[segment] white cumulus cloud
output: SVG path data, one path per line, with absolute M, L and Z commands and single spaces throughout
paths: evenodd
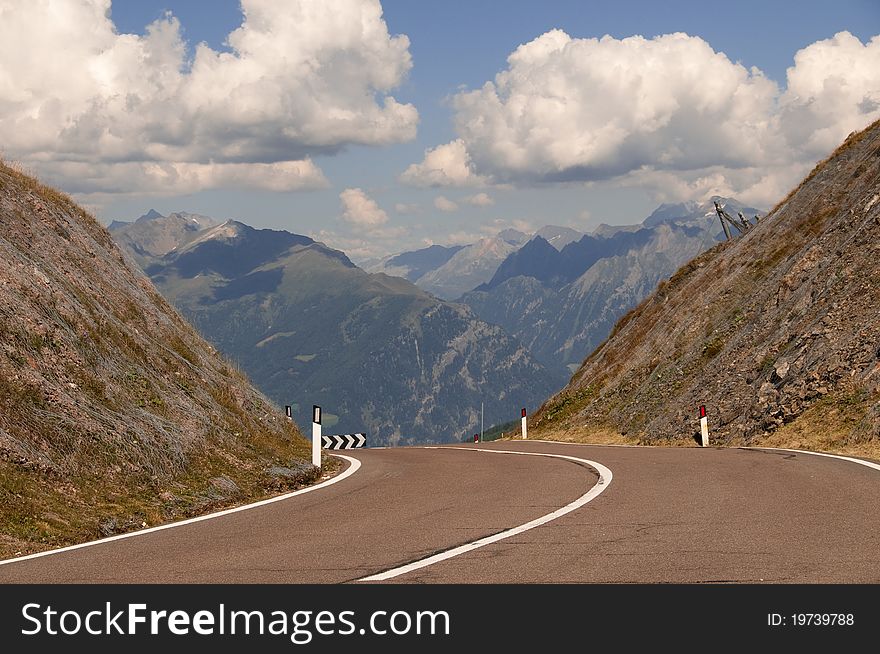
M 342 191 L 339 196 L 342 203 L 343 212 L 341 219 L 357 227 L 375 227 L 388 222 L 388 216 L 385 211 L 380 208 L 377 203 L 360 188 L 349 188 Z
M 423 187 L 462 186 L 485 186 L 489 181 L 488 177 L 477 174 L 465 144 L 460 138 L 449 143 L 426 150 L 423 162 L 410 165 L 400 177 L 400 181 L 406 184 Z
M 59 162 L 98 166 L 90 184 L 104 192 L 149 190 L 155 185 L 156 166 L 174 169 L 179 177 L 195 176 L 201 188 L 225 186 L 231 181 L 242 186 L 288 190 L 322 187 L 327 182 L 310 158 L 318 154 L 331 154 L 351 144 L 381 145 L 413 139 L 419 117 L 414 106 L 397 102 L 390 92 L 402 82 L 411 67 L 408 37 L 389 35 L 379 0 L 293 0 L 283 3 L 264 0 L 242 0 L 242 24 L 226 37 L 232 52 L 219 52 L 202 43 L 188 60 L 179 21 L 169 14 L 149 25 L 144 36 L 118 33 L 112 21 L 110 0 L 0 0 L 0 139 L 6 155 L 51 176 L 63 186 L 88 184 L 68 178 Z M 267 171 L 272 179 L 265 183 L 261 178 Z
M 330 185 L 319 168 L 307 159 L 295 161 L 283 161 L 271 163 L 204 163 L 182 162 L 140 162 L 96 163 L 76 161 L 49 161 L 40 163 L 40 172 L 48 178 L 66 180 L 63 188 L 70 193 L 96 196 L 107 196 L 128 191 L 146 195 L 167 195 L 192 193 L 219 187 L 235 189 L 258 189 L 272 191 L 286 191 L 325 188 Z
M 508 58 L 507 67 L 480 88 L 457 93 L 453 99 L 456 140 L 427 150 L 423 161 L 409 166 L 400 180 L 422 186 L 469 186 L 479 179 L 483 184 L 612 181 L 616 183 L 644 183 L 669 196 L 692 195 L 723 187 L 748 199 L 776 200 L 808 168 L 842 141 L 846 135 L 880 118 L 880 36 L 864 44 L 846 31 L 796 52 L 784 90 L 755 67 L 747 68 L 715 50 L 703 39 L 679 33 L 647 38 L 573 38 L 556 29 L 520 46 Z
M 796 53 L 793 66 L 787 70 L 787 87 L 781 99 L 781 124 L 790 147 L 814 158 L 826 155 L 844 140 L 850 132 L 862 128 L 880 117 L 880 34 L 865 44 L 848 32 L 840 32 L 832 38 L 813 43 Z
M 443 212 L 453 212 L 459 209 L 458 204 L 451 200 L 441 195 L 435 198 L 434 203 L 435 208 Z

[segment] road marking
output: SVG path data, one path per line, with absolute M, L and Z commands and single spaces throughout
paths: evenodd
M 880 464 L 857 458 L 827 453 L 805 450 L 781 448 L 761 447 L 748 447 L 743 449 L 778 451 L 807 454 L 823 457 L 833 458 L 851 462 L 875 469 L 880 471 Z
M 567 505 L 550 513 L 521 525 L 402 566 L 362 578 L 356 581 L 384 581 L 440 562 L 522 533 L 561 517 L 583 506 L 601 494 L 611 483 L 613 476 L 611 470 L 599 463 L 576 457 L 564 455 L 476 448 L 446 447 L 428 448 L 429 449 L 450 449 L 468 452 L 482 452 L 517 455 L 546 457 L 564 459 L 588 465 L 599 473 L 599 480 L 586 493 Z
M 866 466 L 880 471 L 880 464 L 858 458 L 842 455 L 798 449 L 775 448 L 769 447 L 752 447 L 738 446 L 730 449 L 781 451 L 806 454 L 843 460 Z M 672 449 L 667 446 L 653 445 L 606 444 L 598 443 L 584 443 L 538 439 L 533 439 L 529 442 L 538 443 L 547 443 L 576 446 L 593 447 L 645 449 L 649 448 L 660 449 Z M 717 447 L 713 449 L 724 449 L 726 448 Z
M 604 443 L 586 443 L 565 441 L 549 440 L 545 439 L 535 438 L 529 442 L 538 443 L 547 443 L 565 445 L 592 447 L 600 447 L 613 448 L 617 447 L 622 448 L 642 448 L 646 449 L 650 448 L 663 449 L 670 449 L 669 446 L 647 445 L 626 444 Z
M 62 553 L 92 546 L 135 537 L 173 528 L 213 519 L 282 501 L 293 497 L 320 489 L 339 482 L 354 474 L 361 466 L 361 462 L 356 459 L 338 454 L 331 455 L 346 460 L 350 466 L 342 473 L 324 482 L 282 495 L 270 498 L 253 503 L 183 520 L 97 540 L 0 561 L 0 566 Z

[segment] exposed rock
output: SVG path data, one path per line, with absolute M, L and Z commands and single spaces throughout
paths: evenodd
M 266 474 L 271 477 L 297 481 L 302 480 L 312 472 L 313 467 L 309 464 L 302 464 L 295 467 L 279 466 L 274 466 L 267 469 Z
M 776 364 L 774 368 L 774 381 L 781 381 L 785 379 L 791 366 L 788 362 L 783 361 Z
M 209 481 L 210 486 L 221 494 L 221 495 L 230 497 L 241 494 L 239 486 L 231 479 L 225 476 L 211 478 Z

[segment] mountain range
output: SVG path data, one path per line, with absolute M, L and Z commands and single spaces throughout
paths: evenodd
M 491 279 L 462 296 L 459 300 L 471 307 L 480 318 L 503 327 L 508 333 L 522 341 L 536 357 L 557 374 L 571 374 L 591 351 L 607 337 L 617 319 L 642 299 L 681 265 L 718 242 L 723 235 L 713 201 L 723 203 L 728 211 L 742 211 L 751 216 L 762 212 L 733 200 L 716 196 L 703 203 L 662 205 L 640 225 L 603 227 L 557 249 L 541 236 L 536 236 L 502 262 Z
M 453 300 L 491 278 L 500 264 L 529 239 L 528 235 L 513 229 L 506 229 L 495 236 L 481 239 L 469 245 L 447 246 L 434 245 L 423 249 L 406 252 L 363 264 L 366 271 L 404 277 L 426 291 L 442 299 Z
M 495 236 L 483 238 L 471 244 L 450 246 L 434 245 L 418 250 L 405 252 L 380 259 L 363 262 L 362 267 L 369 272 L 381 272 L 394 276 L 404 277 L 421 288 L 443 299 L 454 300 L 492 279 L 500 265 L 513 255 L 532 238 L 541 237 L 559 251 L 566 245 L 583 237 L 583 233 L 568 227 L 547 225 L 532 234 L 509 228 L 500 231 Z
M 310 421 L 312 403 L 324 407 L 326 426 L 338 433 L 367 432 L 369 445 L 395 445 L 456 440 L 486 424 L 493 424 L 517 415 L 521 407 L 535 407 L 564 383 L 564 378 L 550 374 L 523 346 L 497 326 L 481 321 L 467 306 L 443 301 L 402 278 L 362 271 L 345 254 L 307 237 L 286 232 L 252 228 L 234 220 L 190 233 L 186 214 L 169 214 L 115 228 L 112 233 L 119 243 L 142 258 L 144 270 L 165 296 L 221 351 L 234 360 L 277 405 L 293 405 L 295 417 L 303 427 Z M 156 233 L 184 235 L 186 241 L 154 247 Z M 421 255 L 440 258 L 448 253 L 435 249 Z M 404 263 L 419 268 L 418 255 Z M 451 255 L 450 260 L 467 249 L 463 248 Z
M 373 445 L 455 441 L 480 425 L 509 420 L 520 406 L 533 407 L 563 385 L 590 350 L 607 337 L 615 321 L 683 263 L 724 237 L 712 201 L 723 202 L 731 212 L 761 213 L 729 199 L 715 197 L 704 203 L 662 205 L 640 225 L 601 226 L 591 234 L 549 224 L 531 235 L 510 229 L 466 246 L 433 246 L 392 256 L 368 266 L 379 273 L 362 271 L 343 253 L 306 237 L 282 231 L 257 230 L 234 220 L 221 224 L 212 218 L 184 212 L 162 215 L 152 210 L 132 223 L 114 223 L 111 232 L 163 293 L 219 349 L 238 363 L 276 404 L 291 404 L 302 427 L 307 426 L 310 402 L 323 405 L 336 431 L 370 431 Z M 443 298 L 459 296 L 458 304 Z M 321 327 L 313 322 L 321 314 Z

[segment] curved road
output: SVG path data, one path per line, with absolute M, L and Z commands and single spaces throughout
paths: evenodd
M 880 470 L 847 461 L 803 453 L 751 449 L 610 447 L 529 441 L 510 441 L 472 446 L 354 450 L 344 453 L 363 464 L 351 476 L 331 485 L 278 502 L 208 520 L 59 553 L 0 565 L 0 582 L 53 583 L 331 583 L 356 582 L 465 545 L 541 519 L 564 508 L 567 513 L 521 532 L 426 566 L 396 574 L 381 581 L 428 583 L 688 583 L 705 582 L 880 583 Z M 614 474 L 610 482 L 593 467 L 571 458 L 599 463 Z M 483 450 L 511 450 L 555 456 L 523 456 Z

